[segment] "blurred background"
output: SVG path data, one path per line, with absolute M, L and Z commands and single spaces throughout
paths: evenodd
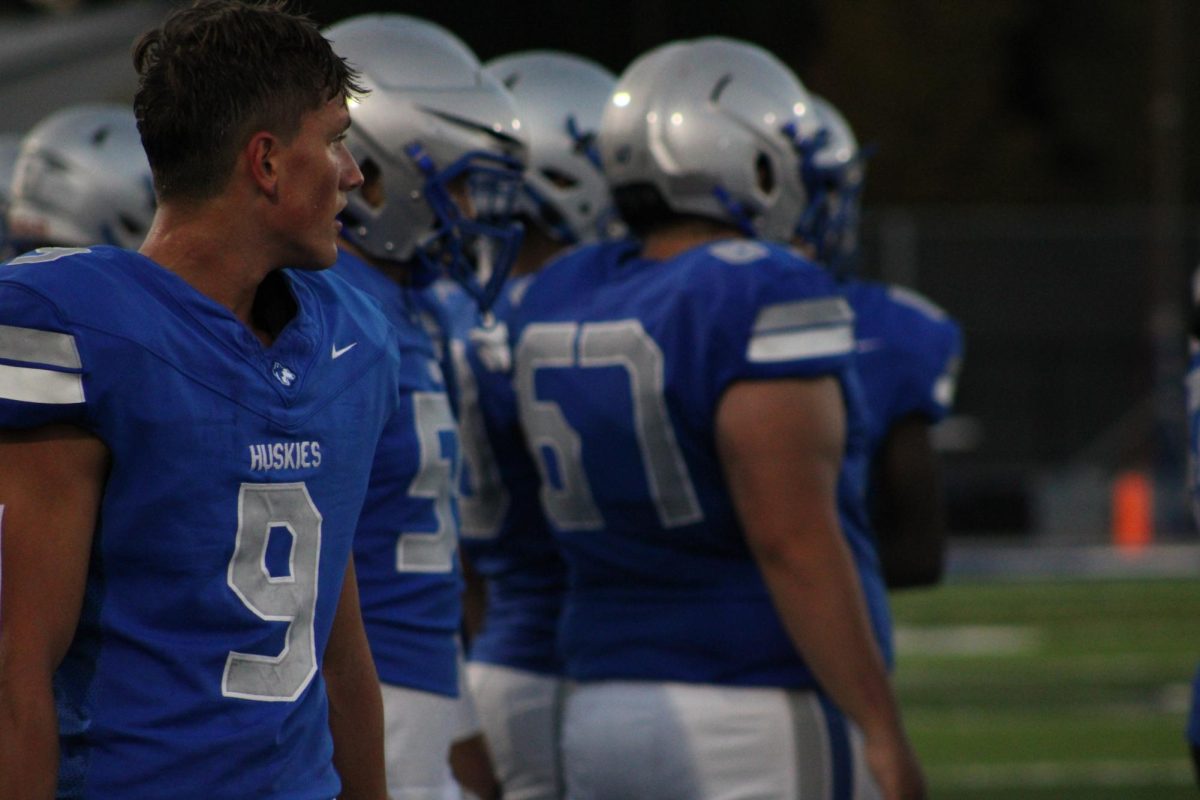
M 450 0 L 383 3 L 366 0 L 297 0 L 322 25 L 365 11 L 398 11 L 432 19 L 459 34 L 484 59 L 521 49 L 550 46 L 590 57 L 617 73 L 648 47 L 678 38 L 721 33 L 754 41 L 789 63 L 807 85 L 842 109 L 862 142 L 876 146 L 865 191 L 862 273 L 917 288 L 963 324 L 967 351 L 955 415 L 938 428 L 950 498 L 950 587 L 896 598 L 901 635 L 899 677 L 939 797 L 1194 797 L 1181 734 L 1188 679 L 1200 651 L 1195 622 L 1200 614 L 1200 549 L 1187 494 L 1183 384 L 1190 273 L 1200 260 L 1200 84 L 1189 49 L 1200 31 L 1200 3 L 1184 0 L 750 0 L 734 3 L 669 0 L 484 3 Z M 0 132 L 22 132 L 51 110 L 83 100 L 130 100 L 135 86 L 128 50 L 135 35 L 159 22 L 168 5 L 146 0 L 0 0 Z
M 917 288 L 962 322 L 968 347 L 956 415 L 938 430 L 948 467 L 951 527 L 957 536 L 1001 542 L 1073 545 L 1146 540 L 1169 544 L 1197 541 L 1185 488 L 1183 372 L 1189 275 L 1197 260 L 1200 149 L 1189 147 L 1200 109 L 1200 86 L 1185 50 L 1200 26 L 1200 4 L 1184 0 L 987 0 L 771 0 L 700 4 L 678 0 L 491 3 L 443 0 L 386 4 L 369 0 L 301 0 L 298 4 L 323 24 L 371 10 L 397 10 L 431 19 L 458 33 L 484 59 L 532 46 L 560 48 L 587 56 L 618 72 L 643 50 L 673 38 L 718 33 L 754 40 L 790 63 L 807 85 L 842 108 L 862 142 L 875 146 L 865 194 L 863 273 Z M 135 81 L 128 55 L 131 39 L 161 18 L 166 3 L 107 0 L 9 0 L 0 14 L 0 130 L 20 132 L 57 107 L 89 99 L 129 100 Z M 1139 488 L 1152 513 L 1139 516 L 1137 503 L 1113 514 L 1122 489 Z

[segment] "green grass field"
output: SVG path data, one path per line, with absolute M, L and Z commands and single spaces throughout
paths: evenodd
M 910 732 L 925 766 L 933 800 L 1020 798 L 1032 800 L 1168 800 L 1199 797 L 1183 737 L 1191 678 L 1200 659 L 1200 576 L 1195 580 L 1091 580 L 985 583 L 951 582 L 937 589 L 893 594 L 898 646 L 896 682 Z

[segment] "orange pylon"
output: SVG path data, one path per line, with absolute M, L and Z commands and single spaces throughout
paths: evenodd
M 1152 482 L 1144 472 L 1130 470 L 1117 474 L 1112 487 L 1112 540 L 1114 545 L 1123 550 L 1140 550 L 1152 542 L 1154 534 L 1153 491 Z

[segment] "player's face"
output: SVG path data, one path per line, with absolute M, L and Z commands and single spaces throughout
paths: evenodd
M 297 254 L 288 262 L 291 266 L 312 269 L 329 267 L 337 258 L 337 240 L 342 225 L 336 218 L 346 204 L 346 194 L 363 184 L 363 175 L 345 145 L 345 135 L 351 121 L 344 100 L 336 98 L 320 108 L 306 115 L 296 136 L 284 148 L 279 200 L 291 247 Z
M 461 214 L 468 219 L 476 218 L 476 212 L 470 192 L 469 177 L 466 173 L 458 176 L 447 184 L 447 191 Z

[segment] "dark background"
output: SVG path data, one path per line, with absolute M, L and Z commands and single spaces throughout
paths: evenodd
M 1154 159 L 1173 155 L 1154 151 L 1165 129 L 1194 131 L 1197 93 L 1191 58 L 1183 55 L 1200 34 L 1200 4 L 1186 0 L 746 0 L 739 2 L 648 0 L 477 2 L 465 0 L 382 2 L 378 0 L 291 0 L 324 26 L 357 13 L 406 12 L 442 24 L 462 37 L 484 60 L 516 50 L 547 47 L 584 54 L 617 73 L 644 50 L 672 39 L 715 34 L 748 39 L 772 51 L 792 67 L 808 87 L 829 98 L 844 111 L 863 140 L 881 145 L 871 167 L 871 199 L 884 203 L 968 202 L 973 203 L 1147 203 L 1155 197 Z M 46 16 L 50 7 L 64 13 L 121 4 L 117 0 L 0 0 L 0 11 Z M 1197 200 L 1196 155 L 1187 152 L 1174 166 L 1188 202 Z
M 579 53 L 618 73 L 644 50 L 672 39 L 717 34 L 752 40 L 788 62 L 808 87 L 831 100 L 848 118 L 861 141 L 878 147 L 868 169 L 862 272 L 912 286 L 944 307 L 963 325 L 968 349 L 955 420 L 940 430 L 952 493 L 952 524 L 957 532 L 1034 534 L 1079 539 L 1105 536 L 1109 484 L 1122 470 L 1141 470 L 1156 481 L 1158 527 L 1169 535 L 1195 538 L 1185 493 L 1183 380 L 1189 273 L 1200 258 L 1197 122 L 1200 94 L 1191 48 L 1200 38 L 1200 3 L 1186 0 L 755 0 L 719 3 L 673 0 L 481 3 L 452 0 L 383 3 L 366 0 L 293 0 L 324 26 L 360 12 L 387 11 L 421 16 L 456 32 L 483 60 L 522 49 L 551 48 Z M 124 4 L 118 0 L 0 0 L 0 20 L 78 16 Z
M 1151 143 L 1165 77 L 1156 62 L 1185 31 L 1200 31 L 1200 3 L 1141 0 L 756 0 L 718 3 L 672 0 L 483 3 L 448 0 L 386 4 L 364 0 L 301 0 L 300 4 L 324 25 L 353 14 L 385 9 L 424 17 L 456 31 L 484 60 L 516 50 L 548 46 L 588 56 L 617 73 L 647 48 L 673 39 L 716 34 L 748 39 L 770 50 L 790 65 L 808 86 L 840 106 L 863 140 L 881 145 L 871 171 L 870 193 L 875 202 L 1075 202 L 1098 203 L 1149 201 L 1153 195 Z M 1192 89 L 1190 62 L 1179 53 L 1172 68 L 1177 90 Z M 1181 177 L 1195 199 L 1194 158 Z M 1172 29 L 1164 33 L 1154 29 L 1158 19 Z

